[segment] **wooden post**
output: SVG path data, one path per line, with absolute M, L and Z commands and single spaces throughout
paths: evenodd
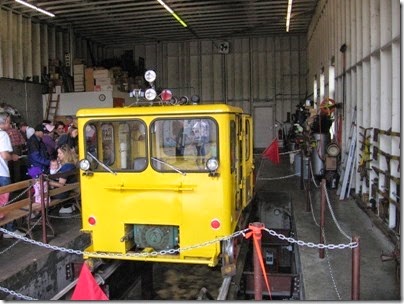
M 357 236 L 355 236 L 351 239 L 358 244 L 358 246 L 352 249 L 352 285 L 351 296 L 351 300 L 360 300 L 360 238 Z
M 47 238 L 46 219 L 46 215 L 45 200 L 44 181 L 43 175 L 41 173 L 38 180 L 40 184 L 39 188 L 41 201 L 40 199 L 41 207 L 41 212 L 42 220 L 41 218 L 42 224 L 42 235 L 43 243 L 47 244 Z

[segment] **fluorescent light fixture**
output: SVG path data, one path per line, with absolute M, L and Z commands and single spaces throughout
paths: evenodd
M 173 10 L 166 4 L 161 0 L 156 0 L 171 14 L 172 14 L 173 17 L 182 25 L 184 26 L 182 27 L 187 27 L 187 25 Z
M 37 7 L 31 4 L 21 0 L 15 0 L 15 1 L 28 7 L 32 9 L 42 13 L 51 17 L 55 17 L 55 15 L 47 11 Z
M 286 32 L 289 32 L 289 28 L 291 15 L 292 6 L 293 0 L 288 0 L 287 14 L 286 21 Z

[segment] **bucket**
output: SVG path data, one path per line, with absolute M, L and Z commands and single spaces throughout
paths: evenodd
M 301 176 L 301 153 L 299 153 L 295 155 L 294 162 L 295 175 L 300 176 Z M 309 157 L 305 156 L 303 158 L 303 177 L 304 179 L 308 179 L 308 173 Z

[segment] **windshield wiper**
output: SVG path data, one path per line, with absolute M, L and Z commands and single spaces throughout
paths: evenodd
M 115 175 L 117 175 L 117 173 L 110 168 L 99 160 L 93 155 L 89 152 L 86 153 L 92 158 L 100 165 L 105 169 L 111 173 Z
M 151 157 L 152 160 L 156 161 L 165 165 L 169 167 L 179 173 L 185 176 L 187 175 L 185 174 L 187 173 L 183 172 L 177 168 L 172 165 L 168 163 L 163 160 L 159 159 L 155 157 Z

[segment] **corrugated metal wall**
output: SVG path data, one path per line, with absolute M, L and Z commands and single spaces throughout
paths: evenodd
M 331 64 L 335 59 L 335 79 L 326 79 L 325 96 L 331 96 L 327 86 L 331 81 L 335 81 L 335 101 L 344 102 L 343 147 L 350 141 L 348 137 L 354 108 L 357 107 L 357 146 L 361 147 L 363 128 L 371 128 L 371 151 L 376 147 L 393 156 L 400 156 L 400 136 L 381 135 L 374 141 L 374 129 L 387 130 L 391 129 L 396 132 L 400 132 L 400 64 L 400 44 L 401 40 L 400 25 L 400 2 L 396 0 L 341 0 L 335 1 L 321 0 L 311 24 L 308 36 L 308 84 L 313 83 L 314 79 L 319 76 L 324 68 L 324 75 L 328 75 L 328 70 Z M 388 174 L 396 178 L 400 176 L 399 160 L 393 158 L 389 161 L 381 153 L 373 154 L 369 157 L 376 159 L 368 163 L 369 173 L 369 184 L 355 171 L 355 192 L 376 199 L 378 206 L 378 212 L 382 219 L 388 221 L 390 228 L 396 227 L 397 215 L 396 209 L 397 196 L 399 192 L 399 185 L 391 179 L 387 180 Z M 382 200 L 384 191 L 389 202 L 387 211 Z M 361 159 L 363 152 L 357 148 L 357 166 Z M 376 174 L 372 167 L 376 167 L 386 172 L 387 174 Z M 345 54 L 339 50 L 344 43 L 347 47 Z M 346 64 L 344 69 L 344 55 L 346 59 Z M 344 78 L 345 80 L 345 97 L 344 93 Z
M 286 121 L 288 112 L 293 113 L 297 104 L 307 96 L 306 77 L 306 35 L 289 35 L 257 38 L 235 38 L 226 40 L 230 44 L 229 54 L 221 54 L 218 47 L 221 41 L 202 40 L 198 41 L 136 45 L 133 52 L 136 60 L 140 57 L 145 58 L 146 68 L 155 69 L 158 75 L 157 86 L 171 89 L 176 96 L 198 94 L 203 102 L 213 102 L 226 103 L 242 107 L 247 112 L 254 113 L 253 109 L 256 104 L 262 107 L 267 103 L 268 107 L 275 108 L 274 119 L 282 122 Z M 271 133 L 274 137 L 274 129 L 266 131 Z
M 296 104 L 304 99 L 307 93 L 306 78 L 307 69 L 306 58 L 306 35 L 289 35 L 257 38 L 241 37 L 224 40 L 230 44 L 229 54 L 219 54 L 219 45 L 224 41 L 210 40 L 200 40 L 170 43 L 164 42 L 149 44 L 135 45 L 133 49 L 135 61 L 140 57 L 145 59 L 146 67 L 155 69 L 158 75 L 157 86 L 172 89 L 174 94 L 180 96 L 198 94 L 203 102 L 227 103 L 241 107 L 249 113 L 254 113 L 254 106 L 264 107 L 266 105 L 274 112 L 268 120 L 285 122 L 288 113 L 294 113 Z M 89 67 L 104 59 L 122 56 L 125 50 L 106 49 L 75 35 L 72 29 L 61 31 L 43 24 L 33 23 L 31 19 L 13 12 L 0 9 L 0 77 L 19 79 L 34 78 L 40 83 L 43 69 L 49 67 L 49 60 L 57 59 L 64 63 L 66 53 L 70 53 L 72 58 L 79 58 L 84 60 Z M 271 133 L 269 138 L 273 138 L 275 133 L 273 128 L 256 128 Z M 269 134 L 262 134 L 265 138 Z
M 207 102 L 217 101 L 221 102 L 266 101 L 286 101 L 285 109 L 290 110 L 290 101 L 305 97 L 306 91 L 306 36 L 289 35 L 284 37 L 242 38 L 237 38 L 225 40 L 231 44 L 229 54 L 220 54 L 218 49 L 219 41 L 204 40 L 198 41 L 150 44 L 144 45 L 135 45 L 134 54 L 136 60 L 140 57 L 145 58 L 146 68 L 155 69 L 160 78 L 158 78 L 160 85 L 178 89 L 178 94 L 190 94 L 189 89 L 193 89 Z

